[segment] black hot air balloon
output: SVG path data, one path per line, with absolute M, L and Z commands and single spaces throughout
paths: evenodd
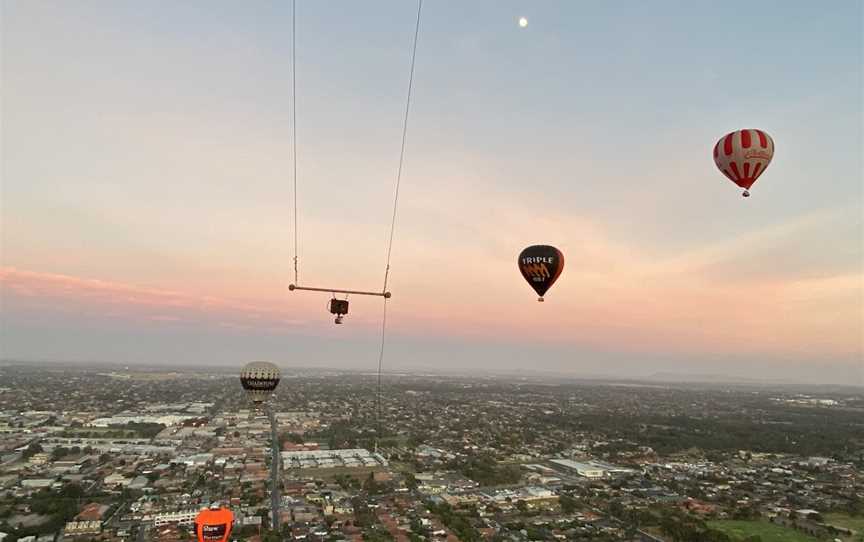
M 518 261 L 519 268 L 524 278 L 539 295 L 538 301 L 544 301 L 543 296 L 559 277 L 564 267 L 564 256 L 557 248 L 546 245 L 534 245 L 524 249 L 519 256 Z
M 241 371 L 240 378 L 242 387 L 246 390 L 247 394 L 252 401 L 258 405 L 266 401 L 276 388 L 280 380 L 280 372 L 277 366 L 268 362 L 253 362 L 246 365 Z

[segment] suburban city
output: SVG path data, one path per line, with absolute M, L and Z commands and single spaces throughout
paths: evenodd
M 283 370 L 281 382 L 265 409 L 247 399 L 236 370 L 21 364 L 6 363 L 0 369 L 0 542 L 191 540 L 195 537 L 193 524 L 200 509 L 226 506 L 235 514 L 231 540 L 520 541 L 547 540 L 681 541 L 864 540 L 864 396 L 859 389 L 828 386 L 813 388 L 739 384 L 688 384 L 405 374 L 385 374 L 379 395 L 375 375 L 343 371 Z

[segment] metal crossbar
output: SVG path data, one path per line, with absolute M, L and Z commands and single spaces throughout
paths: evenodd
M 299 290 L 321 292 L 361 295 L 379 296 L 388 299 L 391 297 L 391 292 L 383 291 L 385 292 L 379 292 L 361 291 L 327 288 L 307 287 L 303 287 L 292 284 L 289 284 L 289 290 L 292 291 Z

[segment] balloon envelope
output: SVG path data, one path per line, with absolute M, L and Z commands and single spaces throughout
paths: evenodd
M 772 160 L 774 152 L 774 141 L 765 131 L 753 129 L 743 129 L 725 135 L 716 143 L 713 152 L 715 164 L 722 173 L 733 182 L 746 190 L 750 188 L 765 170 Z
M 267 362 L 253 362 L 246 365 L 241 371 L 240 378 L 242 387 L 246 390 L 247 394 L 253 402 L 260 403 L 265 402 L 278 385 L 280 380 L 280 372 L 278 367 L 271 363 Z
M 534 245 L 523 250 L 518 258 L 518 265 L 523 277 L 541 298 L 556 281 L 562 272 L 564 265 L 564 256 L 557 248 L 546 245 Z
M 200 511 L 195 520 L 195 530 L 197 538 L 199 542 L 225 542 L 229 539 L 233 523 L 234 516 L 230 509 L 224 508 L 206 509 Z

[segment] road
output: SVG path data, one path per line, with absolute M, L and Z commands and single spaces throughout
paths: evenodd
M 277 422 L 272 408 L 268 408 L 268 415 L 271 425 L 271 451 L 272 455 L 271 462 L 271 506 L 272 528 L 278 531 L 280 527 L 280 517 L 281 485 L 280 481 L 281 461 L 281 456 L 279 447 Z
M 619 525 L 622 529 L 626 529 L 627 524 L 614 516 L 598 508 L 592 506 L 588 506 L 592 511 L 601 516 L 606 518 Z M 665 542 L 665 540 L 654 535 L 637 528 L 636 531 L 640 538 L 641 542 Z
M 137 531 L 136 542 L 145 542 L 151 538 L 148 536 L 151 526 L 151 522 L 141 522 L 138 527 Z

